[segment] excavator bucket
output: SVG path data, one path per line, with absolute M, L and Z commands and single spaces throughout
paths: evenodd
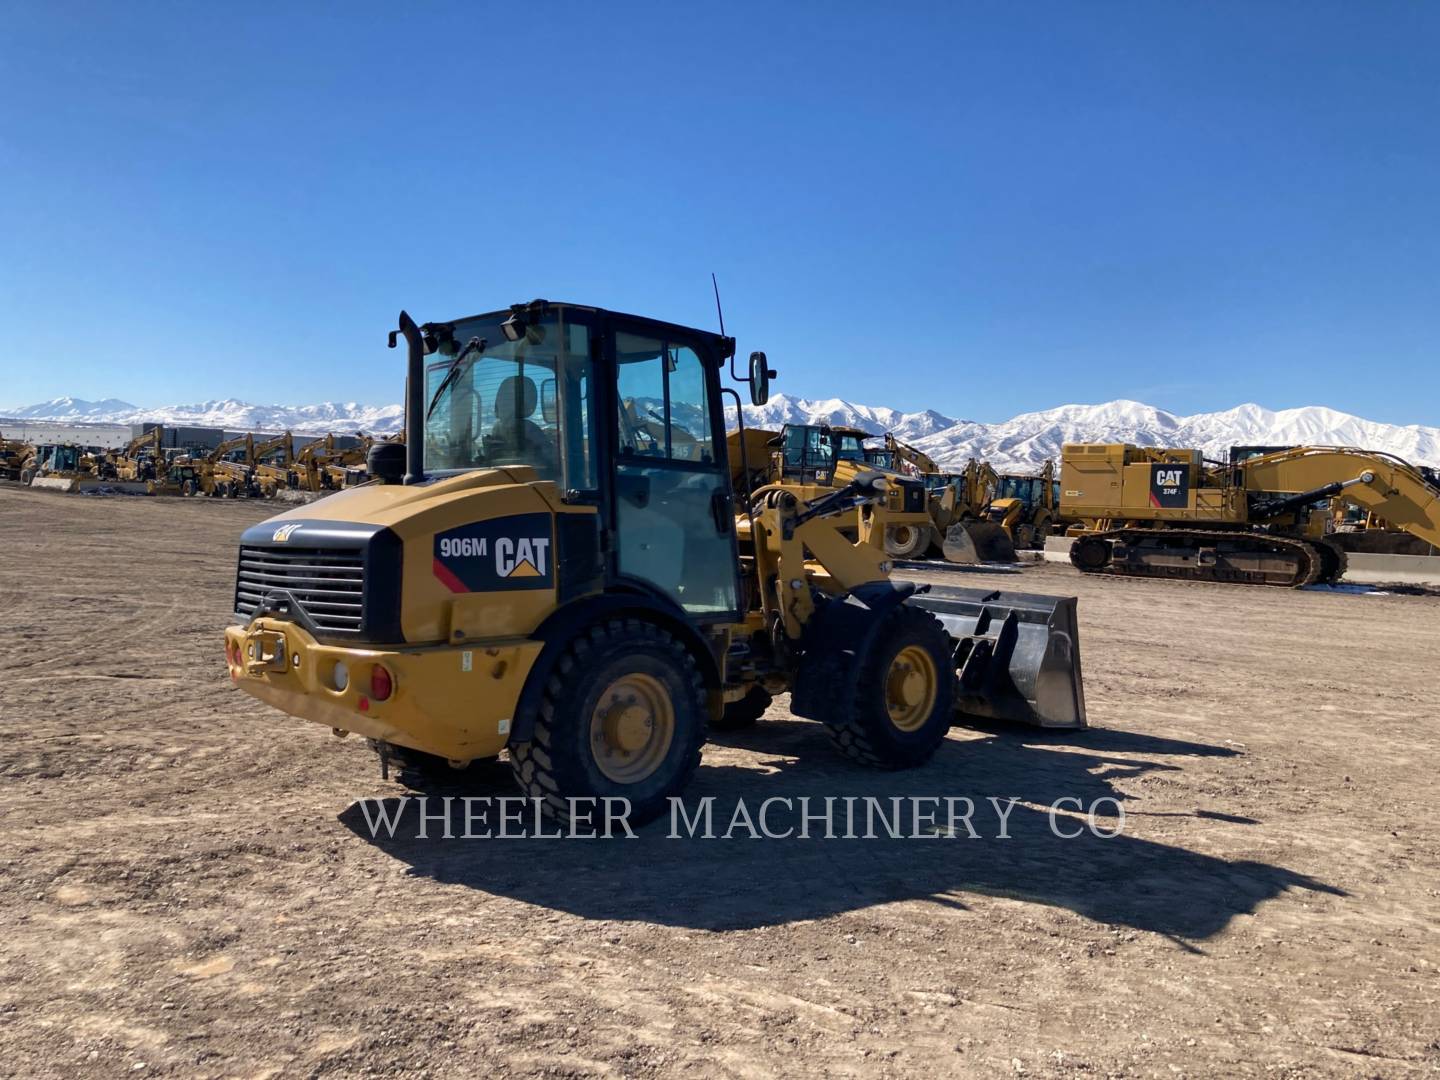
M 1013 541 L 1000 525 L 982 521 L 968 521 L 952 525 L 946 532 L 943 547 L 944 556 L 950 562 L 968 564 L 1018 561 Z
M 928 611 L 941 621 L 954 642 L 957 723 L 967 716 L 991 718 L 1049 728 L 1079 728 L 1087 726 L 1078 637 L 1077 598 L 967 589 L 933 588 L 906 601 Z

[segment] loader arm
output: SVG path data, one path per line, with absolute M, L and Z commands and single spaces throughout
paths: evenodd
M 1305 447 L 1252 458 L 1241 465 L 1244 489 L 1250 496 L 1269 494 L 1304 494 L 1333 485 L 1342 485 L 1335 495 L 1432 545 L 1440 546 L 1440 490 L 1428 483 L 1424 475 L 1403 460 L 1379 452 L 1343 447 Z

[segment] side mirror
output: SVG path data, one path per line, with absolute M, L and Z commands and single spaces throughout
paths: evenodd
M 778 373 L 768 368 L 767 355 L 761 351 L 755 351 L 750 354 L 750 395 L 753 406 L 763 406 L 769 401 L 769 380 Z

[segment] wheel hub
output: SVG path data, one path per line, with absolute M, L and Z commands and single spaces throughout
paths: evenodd
M 916 644 L 902 648 L 892 661 L 886 680 L 886 704 L 892 723 L 902 731 L 915 731 L 924 724 L 933 710 L 939 688 L 937 667 L 928 651 Z
M 664 685 L 652 676 L 633 672 L 617 678 L 601 693 L 592 712 L 590 728 L 591 749 L 596 766 L 607 778 L 618 783 L 636 783 L 649 777 L 664 762 L 675 733 L 675 711 Z

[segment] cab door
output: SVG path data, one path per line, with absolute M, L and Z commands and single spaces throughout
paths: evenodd
M 621 576 L 639 579 L 669 597 L 697 621 L 731 621 L 738 617 L 739 575 L 734 532 L 734 511 L 725 456 L 717 363 L 700 344 L 684 337 L 619 323 L 613 330 L 611 344 L 617 377 L 614 476 L 617 570 Z

